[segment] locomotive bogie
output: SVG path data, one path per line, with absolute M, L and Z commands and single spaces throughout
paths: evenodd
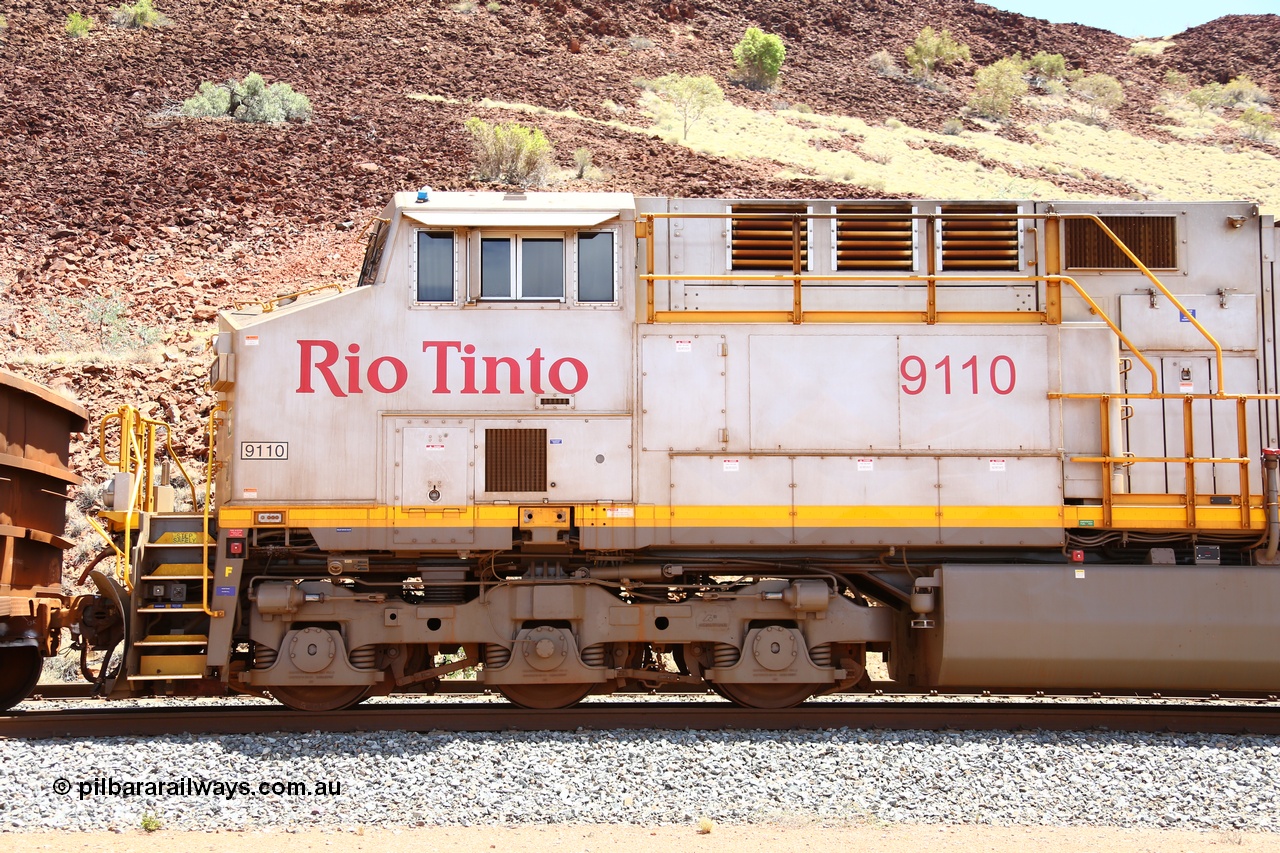
M 818 580 L 772 580 L 733 588 L 726 592 L 668 603 L 623 600 L 614 589 L 592 583 L 508 583 L 489 588 L 467 603 L 419 605 L 377 594 L 362 594 L 334 581 L 265 582 L 257 586 L 248 635 L 271 663 L 244 673 L 245 684 L 268 687 L 278 684 L 376 684 L 383 673 L 353 668 L 343 652 L 354 649 L 483 647 L 490 662 L 499 655 L 503 665 L 486 667 L 479 676 L 485 684 L 603 683 L 615 680 L 629 662 L 604 655 L 604 650 L 654 646 L 702 649 L 731 648 L 735 656 L 716 667 L 710 657 L 704 676 L 717 684 L 738 682 L 832 684 L 848 677 L 848 670 L 831 665 L 830 647 L 859 647 L 890 640 L 890 611 L 835 594 L 829 583 Z M 813 662 L 809 650 L 825 647 L 822 667 Z

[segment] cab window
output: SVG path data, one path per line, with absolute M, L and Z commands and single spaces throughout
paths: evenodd
M 454 302 L 455 262 L 454 237 L 453 232 L 417 231 L 416 273 L 416 301 L 421 302 Z
M 480 294 L 482 299 L 529 300 L 563 300 L 565 295 L 565 240 L 561 237 L 504 235 L 500 236 L 483 236 L 480 241 Z
M 577 236 L 577 301 L 581 303 L 611 303 L 616 301 L 615 249 L 613 232 L 580 232 Z

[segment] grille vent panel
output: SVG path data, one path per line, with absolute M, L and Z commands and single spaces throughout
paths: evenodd
M 1020 268 L 1019 231 L 1018 208 L 1011 206 L 942 205 L 942 267 L 946 270 L 1006 270 L 1015 271 Z M 976 214 L 993 215 L 992 219 L 948 219 L 947 214 Z
M 731 246 L 730 269 L 735 270 L 766 270 L 789 271 L 793 269 L 793 217 L 800 214 L 801 269 L 808 269 L 809 225 L 806 207 L 801 205 L 743 206 L 734 210 L 735 214 L 775 214 L 777 218 L 731 218 Z
M 836 270 L 888 270 L 911 271 L 914 267 L 914 222 L 910 217 L 911 207 L 893 208 L 864 206 L 836 208 L 838 214 L 883 214 L 883 218 L 861 218 L 852 220 L 836 219 Z
M 1177 269 L 1176 216 L 1100 216 L 1101 221 L 1150 269 Z M 1133 269 L 1137 268 L 1092 220 L 1067 219 L 1065 223 L 1065 262 L 1068 269 Z
M 485 429 L 485 492 L 542 492 L 547 490 L 547 429 Z

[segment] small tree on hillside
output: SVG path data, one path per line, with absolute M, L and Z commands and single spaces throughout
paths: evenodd
M 969 106 L 979 114 L 1002 120 L 1007 119 L 1015 102 L 1027 93 L 1029 86 L 1022 76 L 1027 65 L 1018 55 L 1001 59 L 989 66 L 977 70 L 974 75 L 975 87 Z
M 1092 121 L 1097 118 L 1100 109 L 1111 110 L 1121 105 L 1124 101 L 1122 84 L 1115 78 L 1099 72 L 1084 77 L 1072 85 L 1073 92 L 1088 104 L 1090 109 L 1089 117 Z
M 914 76 L 923 81 L 928 82 L 932 80 L 935 71 L 940 67 L 962 61 L 969 61 L 971 57 L 968 46 L 957 42 L 952 38 L 948 30 L 944 29 L 939 33 L 930 26 L 926 26 L 920 33 L 911 47 L 906 49 L 906 58 Z
M 1027 63 L 1027 68 L 1031 76 L 1030 84 L 1040 90 L 1056 94 L 1060 94 L 1065 91 L 1062 81 L 1067 76 L 1066 59 L 1060 54 L 1049 54 L 1040 50 Z
M 1203 113 L 1211 107 L 1220 105 L 1222 101 L 1222 85 L 1216 82 L 1212 82 L 1192 89 L 1186 95 L 1187 99 L 1197 108 L 1198 112 Z
M 709 110 L 723 103 L 724 95 L 722 90 L 711 76 L 683 76 L 676 74 L 668 74 L 655 81 L 654 86 L 656 94 L 673 105 L 683 122 L 682 138 L 687 137 L 690 128 Z
M 785 56 L 785 46 L 778 36 L 766 33 L 755 27 L 750 27 L 746 31 L 742 40 L 734 47 L 732 52 L 735 63 L 745 83 L 753 88 L 766 89 L 771 88 L 776 84 Z

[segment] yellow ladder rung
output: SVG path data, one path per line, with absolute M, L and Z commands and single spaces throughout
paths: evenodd
M 203 645 L 209 641 L 206 635 L 185 634 L 183 635 L 149 635 L 134 643 L 135 646 L 172 646 Z
M 172 579 L 201 579 L 209 575 L 208 568 L 198 563 L 180 564 L 167 563 L 154 567 L 148 575 L 144 576 L 144 580 L 165 578 Z
M 214 540 L 205 533 L 198 531 L 169 531 L 164 533 L 150 545 L 191 545 L 214 544 Z
M 190 677 L 204 675 L 207 657 L 203 654 L 193 654 L 191 655 L 145 655 L 140 657 L 138 676 Z

